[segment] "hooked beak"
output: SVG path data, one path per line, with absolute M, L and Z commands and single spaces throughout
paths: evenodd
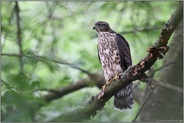
M 93 26 L 93 30 L 96 29 L 96 26 Z

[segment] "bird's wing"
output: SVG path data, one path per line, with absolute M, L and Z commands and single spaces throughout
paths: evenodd
M 101 61 L 99 53 L 99 48 L 97 44 L 98 57 L 101 64 Z
M 116 42 L 120 57 L 120 60 L 122 69 L 126 70 L 128 67 L 132 65 L 132 61 L 131 56 L 129 45 L 125 38 L 119 34 L 116 34 Z

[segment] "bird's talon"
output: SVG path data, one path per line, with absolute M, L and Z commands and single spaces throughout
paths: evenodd
M 117 75 L 112 79 L 114 80 L 120 77 Z
M 103 92 L 104 91 L 106 87 L 106 83 L 102 88 Z
M 106 82 L 106 83 L 102 88 L 103 91 L 105 91 L 106 87 L 114 80 L 118 78 L 120 78 L 121 74 L 119 75 L 117 75 L 113 78 Z

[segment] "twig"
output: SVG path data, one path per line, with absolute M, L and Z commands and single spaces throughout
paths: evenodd
M 52 17 L 54 13 L 55 9 L 58 4 L 59 3 L 55 2 L 51 5 L 53 6 L 49 5 L 50 4 L 46 1 L 45 3 L 47 8 L 48 14 L 47 18 L 48 16 L 48 20 L 47 27 L 50 26 L 50 27 L 52 31 L 51 30 L 52 34 L 52 42 L 51 43 L 52 47 L 50 47 L 51 55 L 52 53 L 52 58 L 56 56 L 55 55 L 56 49 L 54 49 L 53 45 L 56 44 L 57 40 L 58 42 L 57 37 L 55 32 L 56 28 L 53 22 L 52 21 Z M 50 25 L 49 23 L 50 21 Z
M 45 2 L 46 4 L 46 6 L 48 10 L 48 19 L 51 20 L 52 18 L 53 12 L 54 14 L 55 9 L 58 4 L 59 3 L 55 2 L 53 4 L 53 8 L 50 7 L 47 1 Z
M 64 65 L 67 65 L 75 69 L 79 70 L 84 73 L 90 76 L 93 75 L 88 71 L 74 65 L 64 61 L 55 60 L 51 59 L 41 56 L 36 55 L 32 55 L 31 57 L 35 57 L 38 59 L 36 60 L 43 61 L 43 59 L 53 62 Z M 1 52 L 1 56 L 8 56 L 17 57 L 21 57 L 19 56 L 23 57 L 23 55 L 17 54 L 2 53 Z M 24 55 L 26 57 L 30 58 L 30 56 Z
M 20 14 L 19 16 L 20 9 L 18 3 L 18 1 L 15 1 L 15 13 L 16 17 L 17 31 L 17 41 L 19 48 L 19 55 L 20 53 L 19 59 L 20 69 L 20 73 L 23 73 L 23 66 L 22 53 L 23 55 L 22 46 L 22 34 L 20 24 Z
M 171 62 L 169 63 L 168 63 L 154 70 L 155 69 L 150 69 L 148 75 L 151 79 L 154 75 L 155 73 L 155 72 L 159 71 L 165 68 L 166 67 L 171 66 L 169 65 L 175 64 L 175 62 Z
M 145 104 L 149 98 L 156 87 L 157 86 L 154 86 L 151 91 L 150 91 L 145 99 L 139 109 L 136 115 L 132 121 L 133 122 L 135 122 L 143 108 Z
M 91 85 L 98 84 L 96 83 L 91 82 L 87 77 L 86 79 L 82 79 L 77 81 L 78 82 L 73 82 L 73 83 L 67 86 L 60 88 L 62 89 L 56 90 L 55 90 L 50 93 L 45 96 L 44 97 L 44 101 L 45 99 L 48 103 L 49 102 L 56 99 L 60 98 L 70 93 L 85 87 L 93 86 Z
M 13 54 L 5 53 L 1 53 L 1 56 L 9 56 L 16 57 L 20 57 L 20 54 Z
M 36 57 L 40 59 L 45 59 L 50 61 L 53 62 L 64 65 L 67 65 L 75 69 L 79 70 L 84 73 L 90 76 L 92 74 L 90 72 L 81 68 L 67 62 L 55 60 L 46 58 L 42 56 L 34 55 Z
M 146 28 L 140 29 L 136 29 L 129 31 L 125 31 L 119 33 L 121 34 L 127 34 L 139 32 L 146 32 L 160 29 L 162 27 L 154 27 L 152 28 Z
M 12 89 L 8 83 L 1 79 L 1 81 L 8 89 L 12 90 Z
M 175 62 L 170 62 L 154 70 L 155 72 L 165 68 L 166 67 L 170 66 L 171 65 L 177 63 Z
M 159 80 L 159 82 L 151 78 L 146 78 L 148 79 L 144 79 L 144 81 L 150 84 L 159 85 L 159 86 L 167 88 L 178 92 L 182 94 L 183 94 L 183 89 L 179 87 L 174 86 L 170 84 L 164 82 L 160 82 Z

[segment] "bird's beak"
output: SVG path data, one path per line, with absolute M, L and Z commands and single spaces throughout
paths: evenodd
M 93 29 L 93 30 L 97 28 L 96 27 L 94 24 Z

